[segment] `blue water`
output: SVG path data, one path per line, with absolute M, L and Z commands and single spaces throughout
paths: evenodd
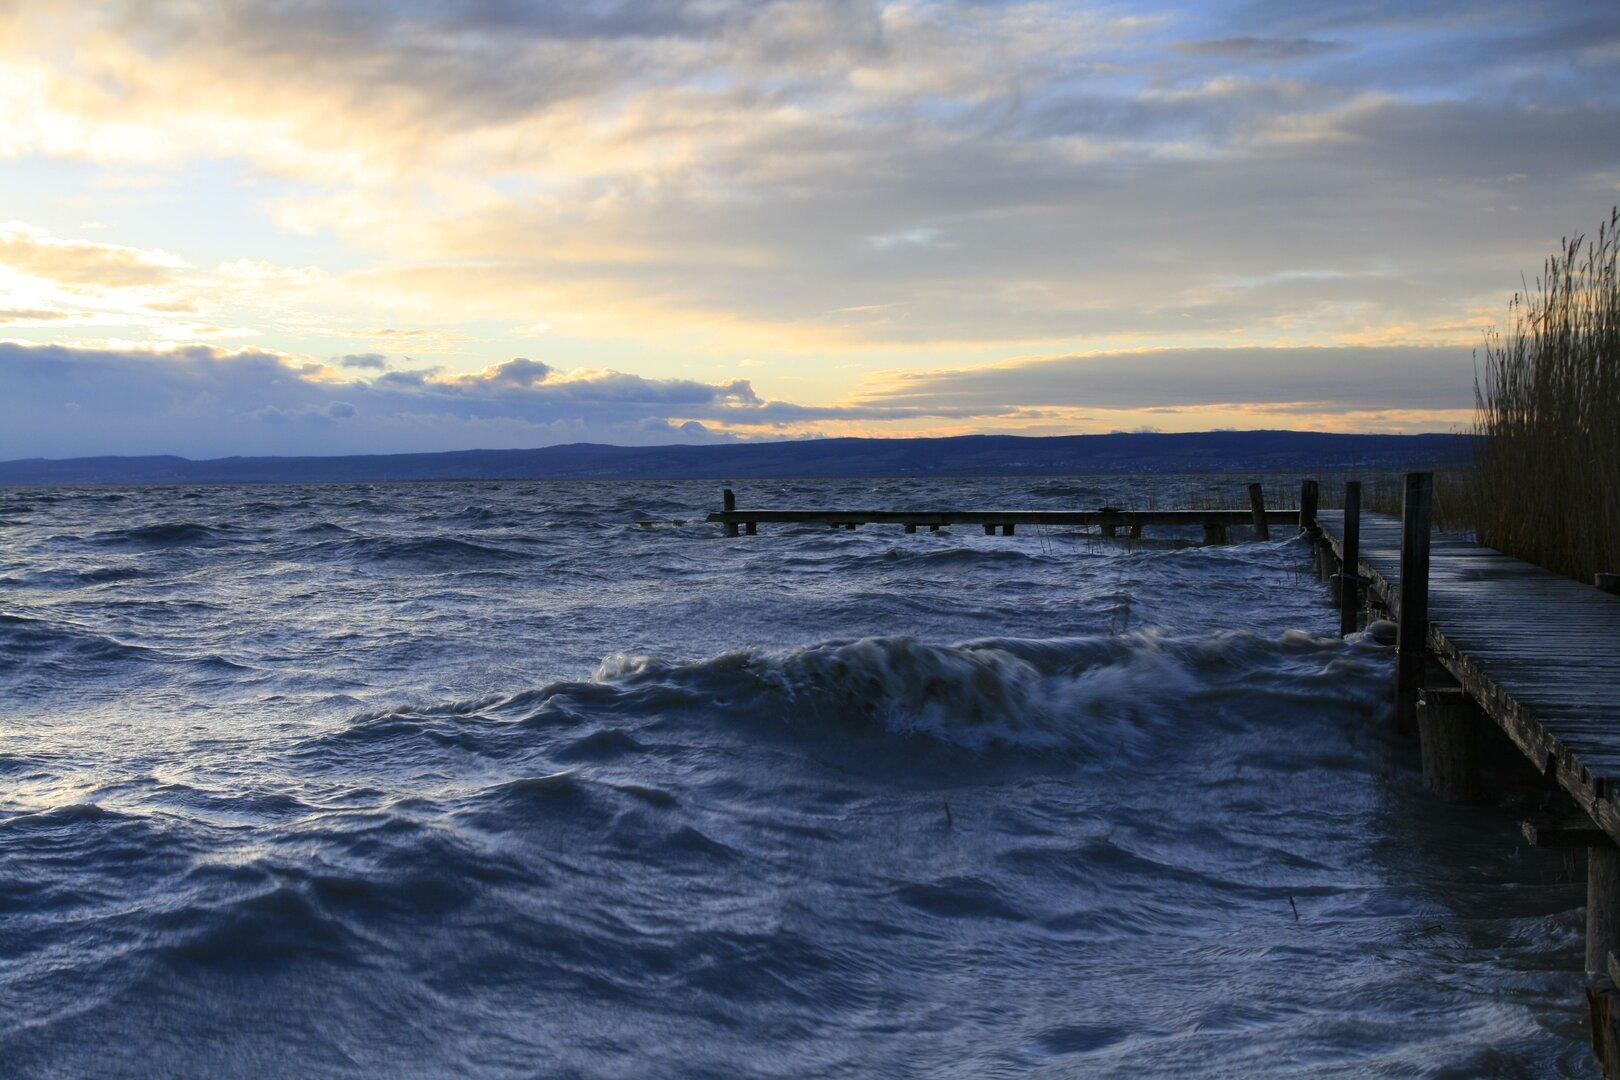
M 1018 536 L 780 527 L 730 541 L 697 519 L 719 501 L 714 483 L 513 483 L 0 491 L 0 1073 L 9 1076 L 933 1076 L 1123 1074 L 1589 1075 L 1580 1010 L 1580 874 L 1561 857 L 1523 848 L 1507 811 L 1443 806 L 1422 793 L 1411 744 L 1387 734 L 1391 651 L 1373 633 L 1338 641 L 1335 617 L 1295 538 L 1203 549 L 1165 542 L 1132 548 L 1068 532 L 1023 529 Z M 743 503 L 1069 507 L 1206 504 L 1237 485 L 1223 479 L 750 482 Z

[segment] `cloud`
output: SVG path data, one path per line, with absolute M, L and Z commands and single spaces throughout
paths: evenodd
M 187 264 L 176 256 L 163 252 L 82 240 L 64 240 L 50 235 L 46 231 L 19 221 L 0 223 L 0 264 L 26 274 L 69 286 L 116 287 L 161 285 L 171 282 Z
M 388 357 L 384 354 L 374 353 L 340 355 L 332 359 L 338 366 L 350 369 L 367 369 L 382 370 L 388 368 Z
M 1176 46 L 1179 51 L 1192 55 L 1264 61 L 1286 61 L 1318 56 L 1346 48 L 1343 43 L 1303 38 L 1269 38 L 1244 36 L 1181 42 Z
M 775 429 L 812 418 L 841 415 L 836 409 L 817 410 L 761 400 L 746 379 L 714 384 L 682 379 L 650 379 L 610 370 L 559 371 L 539 361 L 519 357 L 469 374 L 390 371 L 370 380 L 358 379 L 327 364 L 253 350 L 229 352 L 201 345 L 168 350 L 94 349 L 0 343 L 0 457 L 172 452 L 206 456 L 235 453 L 312 453 L 444 449 L 472 446 L 531 446 L 584 439 L 637 443 L 652 441 L 710 441 L 728 436 L 712 426 Z
M 165 350 L 71 348 L 0 343 L 0 458 L 114 453 L 307 454 L 536 446 L 577 440 L 637 444 L 819 435 L 853 430 L 897 434 L 1000 422 L 1028 431 L 1069 431 L 1141 426 L 1159 416 L 1175 416 L 1178 431 L 1288 417 L 1305 426 L 1356 417 L 1368 423 L 1413 428 L 1445 427 L 1433 418 L 1471 405 L 1472 368 L 1465 350 L 1374 348 L 1178 350 L 1029 360 L 979 367 L 875 376 L 852 401 L 820 405 L 762 398 L 748 380 L 652 379 L 606 369 L 564 370 L 520 357 L 470 373 L 392 370 L 368 379 L 318 361 L 252 350 L 229 352 L 204 345 Z
M 1273 406 L 1314 414 L 1374 410 L 1466 410 L 1473 406 L 1473 362 L 1467 348 L 1377 347 L 1175 349 L 1031 359 L 967 369 L 895 373 L 874 381 L 860 399 L 866 403 L 887 407 L 975 409 L 1030 404 L 1124 410 L 1147 410 L 1218 405 Z

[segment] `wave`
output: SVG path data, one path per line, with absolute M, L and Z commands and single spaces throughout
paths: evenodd
M 531 556 L 508 548 L 443 537 L 395 537 L 353 536 L 314 543 L 303 549 L 306 554 L 318 555 L 322 559 L 338 560 L 354 564 L 405 564 L 440 569 L 483 567 L 526 561 Z
M 1360 693 L 1362 706 L 1379 708 L 1381 685 L 1370 695 L 1357 687 L 1382 649 L 1369 639 L 1346 642 L 1293 631 L 1272 638 L 1242 630 L 1178 638 L 1156 632 L 1056 640 L 991 639 L 955 645 L 933 644 L 905 636 L 820 644 L 783 654 L 744 649 L 695 663 L 673 663 L 653 657 L 610 656 L 595 677 L 628 693 L 743 704 L 749 714 L 875 725 L 897 735 L 922 735 L 975 750 L 997 745 L 1092 752 L 1121 750 L 1150 739 L 1158 729 L 1187 722 L 1215 723 L 1237 710 L 1263 710 L 1265 697 L 1282 695 L 1294 708 L 1311 701 L 1331 708 Z
M 1194 637 L 1153 632 L 1063 639 L 988 639 L 957 644 L 932 643 L 909 637 L 877 637 L 822 643 L 790 651 L 739 650 L 692 662 L 619 654 L 606 657 L 589 682 L 560 682 L 520 693 L 365 714 L 316 740 L 326 748 L 385 745 L 401 738 L 462 752 L 503 755 L 526 724 L 590 725 L 556 760 L 588 761 L 637 744 L 625 729 L 673 714 L 709 716 L 727 724 L 770 723 L 821 735 L 843 730 L 876 731 L 979 751 L 998 747 L 1116 757 L 1144 750 L 1191 723 L 1209 729 L 1307 713 L 1340 715 L 1347 709 L 1372 717 L 1384 708 L 1383 682 L 1367 675 L 1387 660 L 1387 648 L 1367 633 L 1343 641 L 1294 631 L 1271 637 L 1247 631 L 1223 631 Z
M 139 580 L 157 576 L 155 571 L 129 566 L 112 566 L 78 570 L 62 567 L 56 567 L 28 571 L 21 575 L 0 578 L 0 584 L 54 587 L 73 587 L 125 582 Z
M 1010 565 L 1051 563 L 1060 561 L 1058 556 L 1016 548 L 982 545 L 929 550 L 896 547 L 888 549 L 882 557 L 891 562 L 915 566 L 933 566 Z
M 52 661 L 103 662 L 148 658 L 156 655 L 153 649 L 121 642 L 111 637 L 80 628 L 53 623 L 42 619 L 0 612 L 0 659 L 37 665 Z
M 105 530 L 91 534 L 88 538 L 92 543 L 114 547 L 151 547 L 198 546 L 228 541 L 236 530 L 229 525 L 219 524 L 212 525 L 188 521 L 179 521 Z
M 291 531 L 295 535 L 317 537 L 341 537 L 357 535 L 354 530 L 338 524 L 326 521 L 317 521 L 297 528 Z
M 1044 496 L 1059 497 L 1074 497 L 1097 494 L 1097 487 L 1060 481 L 1049 481 L 1034 485 L 1030 490 L 1032 494 Z

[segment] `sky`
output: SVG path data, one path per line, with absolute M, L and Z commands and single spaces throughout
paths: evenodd
M 0 458 L 105 454 L 309 454 L 535 446 L 581 441 L 635 444 L 829 436 L 1288 428 L 1345 431 L 1440 431 L 1466 428 L 1472 415 L 1475 350 L 1562 237 L 1595 227 L 1620 198 L 1620 3 L 1263 0 L 1169 4 L 676 0 L 528 4 L 512 0 L 0 1 Z

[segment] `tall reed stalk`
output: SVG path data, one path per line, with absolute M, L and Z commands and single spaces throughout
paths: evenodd
M 1508 331 L 1489 335 L 1476 379 L 1477 432 L 1481 437 L 1473 473 L 1476 525 L 1483 544 L 1588 582 L 1594 572 L 1620 570 L 1620 273 L 1620 211 L 1618 207 L 1594 238 L 1572 237 L 1546 262 L 1542 278 L 1512 299 Z

